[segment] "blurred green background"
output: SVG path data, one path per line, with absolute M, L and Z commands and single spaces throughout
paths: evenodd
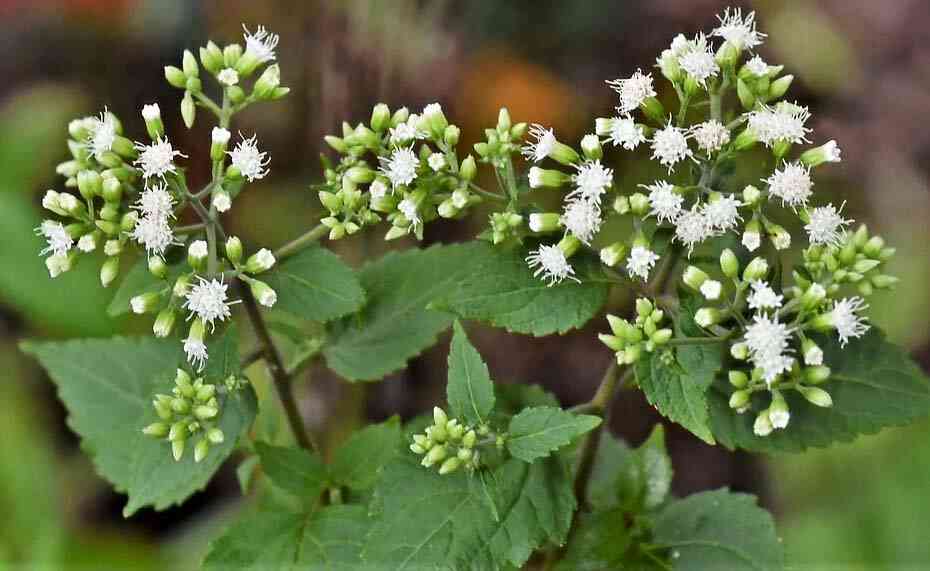
M 723 4 L 713 0 L 675 1 L 324 0 L 295 2 L 148 0 L 0 0 L 0 39 L 7 54 L 0 63 L 0 233 L 0 404 L 0 569 L 193 569 L 202 557 L 207 542 L 230 518 L 241 501 L 232 466 L 225 469 L 208 489 L 178 509 L 121 519 L 122 498 L 97 477 L 66 424 L 66 415 L 43 373 L 15 349 L 21 338 L 95 336 L 144 329 L 144 321 L 111 321 L 103 310 L 112 293 L 99 290 L 94 264 L 85 263 L 55 281 L 48 279 L 32 229 L 40 222 L 39 200 L 46 188 L 62 188 L 53 166 L 66 157 L 66 124 L 71 118 L 97 112 L 106 104 L 122 118 L 131 137 L 144 131 L 138 113 L 143 103 L 160 102 L 172 141 L 190 154 L 190 170 L 206 172 L 207 124 L 184 130 L 177 113 L 178 94 L 162 80 L 162 65 L 178 63 L 181 49 L 240 40 L 240 24 L 263 24 L 282 35 L 279 53 L 283 82 L 294 90 L 285 101 L 248 111 L 238 128 L 257 134 L 272 158 L 272 175 L 243 194 L 229 220 L 235 231 L 249 241 L 276 246 L 315 222 L 319 210 L 309 184 L 317 179 L 321 137 L 346 120 L 365 119 L 376 101 L 416 108 L 437 99 L 470 140 L 495 121 L 498 106 L 508 105 L 514 118 L 553 125 L 563 140 L 574 140 L 591 127 L 590 117 L 612 113 L 613 95 L 602 81 L 648 67 L 676 33 L 710 29 Z M 899 249 L 893 270 L 903 281 L 893 294 L 875 296 L 872 318 L 930 368 L 930 184 L 930 133 L 924 119 L 930 107 L 930 45 L 925 41 L 930 15 L 924 0 L 797 0 L 749 3 L 770 37 L 761 54 L 797 76 L 791 95 L 813 110 L 817 141 L 836 138 L 843 148 L 843 164 L 818 171 L 817 190 L 824 198 L 847 203 L 846 213 L 868 224 Z M 913 569 L 930 567 L 930 421 L 827 450 L 760 459 L 705 446 L 679 430 L 670 433 L 678 494 L 726 485 L 757 493 L 776 514 L 793 569 Z M 589 398 L 609 353 L 596 343 L 595 327 L 557 339 L 514 338 L 483 329 L 476 340 L 498 376 L 543 383 L 569 405 Z M 361 394 L 326 376 L 302 393 L 303 412 L 319 424 L 355 409 L 375 419 L 396 411 L 412 415 L 437 398 L 444 371 L 442 346 L 414 361 L 408 370 Z M 637 394 L 626 394 L 618 403 L 613 430 L 637 444 L 658 419 Z M 375 233 L 338 243 L 338 252 L 356 264 L 385 248 Z M 465 240 L 478 226 L 440 224 L 428 232 L 427 241 Z M 617 174 L 635 184 L 642 165 L 623 164 Z

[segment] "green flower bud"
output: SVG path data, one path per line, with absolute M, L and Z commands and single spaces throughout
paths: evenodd
M 267 271 L 273 267 L 276 262 L 275 258 L 271 251 L 265 248 L 263 248 L 248 258 L 245 265 L 245 271 L 251 274 L 258 274 Z
M 459 141 L 460 137 L 460 128 L 454 125 L 450 125 L 445 128 L 443 135 L 443 140 L 447 146 L 453 147 L 457 145 Z
M 196 444 L 194 448 L 194 459 L 196 463 L 201 462 L 207 455 L 209 451 L 210 444 L 208 438 L 201 438 Z
M 187 81 L 185 86 L 187 91 L 193 93 L 199 93 L 202 89 L 202 83 L 200 79 L 196 77 L 188 77 Z
M 787 403 L 781 393 L 776 390 L 772 390 L 772 401 L 768 411 L 768 416 L 773 428 L 778 429 L 783 429 L 787 427 L 790 419 L 790 412 Z
M 374 106 L 370 121 L 371 128 L 378 132 L 382 132 L 390 126 L 391 115 L 389 107 L 383 103 L 379 103 Z
M 160 292 L 148 292 L 132 297 L 130 301 L 130 306 L 133 312 L 137 314 L 143 314 L 153 311 L 159 305 L 161 298 Z
M 622 215 L 630 212 L 631 208 L 629 198 L 625 196 L 617 196 L 614 201 L 613 206 L 614 211 Z
M 365 166 L 354 166 L 347 170 L 344 176 L 356 184 L 364 184 L 372 182 L 375 177 L 375 171 Z
M 161 338 L 167 337 L 173 329 L 176 319 L 176 312 L 170 307 L 162 310 L 158 315 L 153 325 L 153 332 L 156 337 Z
M 598 334 L 598 339 L 609 348 L 614 351 L 621 351 L 626 347 L 626 342 L 621 338 L 613 335 L 603 334 Z
M 199 74 L 199 67 L 196 58 L 190 50 L 184 50 L 182 61 L 182 67 L 184 74 L 188 77 L 197 77 Z
M 273 64 L 265 69 L 263 73 L 255 83 L 253 89 L 253 95 L 260 100 L 270 100 L 274 91 L 280 84 L 280 69 L 278 64 Z
M 731 394 L 729 401 L 729 407 L 736 410 L 742 409 L 749 405 L 751 391 L 743 390 L 738 390 Z
M 180 461 L 183 456 L 185 445 L 185 439 L 179 440 L 172 440 L 171 444 L 172 448 L 172 454 L 175 461 Z
M 543 233 L 554 232 L 561 229 L 560 216 L 558 213 L 531 213 L 529 219 L 529 228 L 532 232 Z
M 222 430 L 214 427 L 208 430 L 206 434 L 206 438 L 213 444 L 220 444 L 224 442 L 225 438 L 224 434 Z
M 445 425 L 448 421 L 448 417 L 443 409 L 439 407 L 434 407 L 433 412 L 434 425 Z
M 571 181 L 571 176 L 558 170 L 550 169 L 544 169 L 533 166 L 528 173 L 528 181 L 531 189 L 542 188 L 558 188 Z
M 165 77 L 169 84 L 177 88 L 182 89 L 186 88 L 187 77 L 181 69 L 173 66 L 165 66 L 164 71 Z
M 625 257 L 627 253 L 627 248 L 625 244 L 618 241 L 601 249 L 599 254 L 601 262 L 610 267 L 613 267 L 620 263 Z
M 664 124 L 667 120 L 667 114 L 661 102 L 656 97 L 648 97 L 640 106 L 640 110 L 653 121 L 657 123 Z
M 781 77 L 775 80 L 770 84 L 767 96 L 767 100 L 769 101 L 783 97 L 789 88 L 795 76 L 789 74 Z
M 650 337 L 650 340 L 657 346 L 665 345 L 672 337 L 673 333 L 672 329 L 666 328 L 656 330 Z
M 101 266 L 100 275 L 99 274 L 101 285 L 105 288 L 112 284 L 119 272 L 119 256 L 109 256 Z
M 205 405 L 201 405 L 194 407 L 193 412 L 195 417 L 201 420 L 208 420 L 216 417 L 219 412 L 217 408 L 211 406 Z
M 600 160 L 603 156 L 603 150 L 599 138 L 593 134 L 588 134 L 583 137 L 581 141 L 581 149 L 586 159 L 593 160 Z
M 622 364 L 629 365 L 637 362 L 641 356 L 642 352 L 642 345 L 631 345 L 626 347 L 622 353 L 618 353 L 617 358 L 619 363 Z
M 884 240 L 879 236 L 872 236 L 866 243 L 863 248 L 863 252 L 868 256 L 872 258 L 877 258 L 880 254 L 885 244 Z
M 440 475 L 444 475 L 453 472 L 458 469 L 461 464 L 461 460 L 457 457 L 452 457 L 447 459 L 446 459 L 440 467 L 439 472 Z
M 100 174 L 95 171 L 86 170 L 78 173 L 77 180 L 78 188 L 82 196 L 86 199 L 91 199 L 102 192 L 102 179 Z
M 887 289 L 892 287 L 898 283 L 899 279 L 898 277 L 887 275 L 882 274 L 871 277 L 871 282 L 874 287 L 878 289 Z
M 437 211 L 440 217 L 449 219 L 454 217 L 458 215 L 460 211 L 455 205 L 451 199 L 445 200 L 438 206 Z
M 190 91 L 186 91 L 180 106 L 182 118 L 185 124 L 188 129 L 192 128 L 196 117 L 196 110 L 193 99 L 191 96 Z
M 740 342 L 732 345 L 730 349 L 730 353 L 733 358 L 739 360 L 743 361 L 747 360 L 749 355 L 748 346 L 744 342 Z
M 635 303 L 636 309 L 638 315 L 644 318 L 648 317 L 654 310 L 654 306 L 651 301 L 646 298 L 638 298 Z
M 102 177 L 101 193 L 104 199 L 107 203 L 119 203 L 122 196 L 122 186 L 119 180 L 114 177 Z
M 469 430 L 463 437 L 462 443 L 466 448 L 470 448 L 474 447 L 477 441 L 477 433 L 473 430 Z
M 738 97 L 742 106 L 745 110 L 750 110 L 754 108 L 756 101 L 755 95 L 747 84 L 742 78 L 737 78 L 737 91 Z
M 841 162 L 841 150 L 833 139 L 818 147 L 806 151 L 801 155 L 800 160 L 803 164 L 813 168 L 827 162 Z
M 564 236 L 557 245 L 567 259 L 574 255 L 580 247 L 581 243 L 579 239 L 572 235 L 569 234 Z
M 759 413 L 755 420 L 753 430 L 756 435 L 762 437 L 768 436 L 774 429 L 767 410 L 766 410 Z
M 695 323 L 701 327 L 706 328 L 719 323 L 722 319 L 723 315 L 717 308 L 701 308 L 696 312 L 694 317 Z
M 743 281 L 753 281 L 766 279 L 765 278 L 768 272 L 768 264 L 764 258 L 758 257 L 752 260 L 746 267 L 743 273 Z
M 831 370 L 828 366 L 820 365 L 822 366 L 807 367 L 804 371 L 804 378 L 807 383 L 814 384 L 819 384 L 828 380 L 831 374 Z
M 204 68 L 210 73 L 215 74 L 224 67 L 223 54 L 222 50 L 213 42 L 209 41 L 206 46 L 199 49 L 200 61 Z
M 441 445 L 432 447 L 428 452 L 421 463 L 424 467 L 429 467 L 444 460 L 447 456 L 447 452 L 445 447 Z
M 683 273 L 683 282 L 688 286 L 694 290 L 699 291 L 701 287 L 710 277 L 703 271 L 695 266 L 688 266 Z
M 733 149 L 737 151 L 741 151 L 749 149 L 759 142 L 758 136 L 756 134 L 753 130 L 747 127 L 733 140 L 732 145 Z
M 277 295 L 274 289 L 264 282 L 250 278 L 248 281 L 252 294 L 261 305 L 269 308 L 274 306 L 277 300 Z
M 476 163 L 474 158 L 472 155 L 468 155 L 462 162 L 459 169 L 459 174 L 462 179 L 466 181 L 471 181 L 475 178 L 477 171 Z
M 163 438 L 168 435 L 169 430 L 169 426 L 167 424 L 160 422 L 155 422 L 145 427 L 142 431 L 145 435 L 157 438 Z
M 167 438 L 168 440 L 174 442 L 179 441 L 183 442 L 187 434 L 187 425 L 186 421 L 179 421 L 171 424 Z
M 741 389 L 747 386 L 749 381 L 748 375 L 744 371 L 736 370 L 730 370 L 728 373 L 728 379 L 730 384 L 737 389 Z
M 797 389 L 808 402 L 820 407 L 831 407 L 833 403 L 832 398 L 828 392 L 818 387 L 799 386 Z
M 635 215 L 641 217 L 647 215 L 650 209 L 650 204 L 648 198 L 645 194 L 637 192 L 629 196 L 629 201 L 630 211 Z

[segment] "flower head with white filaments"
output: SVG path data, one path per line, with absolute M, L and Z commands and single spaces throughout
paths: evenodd
M 398 203 L 397 208 L 400 213 L 410 222 L 410 227 L 416 229 L 422 222 L 422 221 L 418 213 L 418 206 L 416 202 L 409 198 L 405 198 Z
M 135 147 L 140 152 L 134 164 L 141 169 L 143 178 L 149 178 L 156 177 L 164 179 L 166 174 L 176 174 L 176 168 L 173 161 L 177 157 L 187 157 L 173 148 L 169 140 L 165 137 L 159 137 L 148 145 L 136 143 Z
M 619 94 L 620 104 L 617 108 L 617 111 L 622 114 L 627 114 L 639 108 L 648 98 L 655 97 L 656 93 L 653 86 L 653 79 L 651 74 L 643 74 L 640 70 L 636 70 L 629 78 L 610 80 L 606 82 L 611 88 Z
M 782 305 L 783 296 L 776 293 L 766 282 L 760 280 L 756 280 L 751 283 L 752 292 L 747 297 L 747 302 L 750 309 L 759 310 L 772 310 L 780 308 Z
M 655 132 L 651 143 L 651 147 L 653 151 L 652 158 L 657 160 L 671 172 L 677 163 L 686 158 L 693 158 L 693 154 L 688 145 L 688 134 L 685 130 L 674 126 L 669 122 L 667 126 Z
M 535 139 L 535 142 L 526 144 L 522 150 L 522 154 L 529 160 L 535 162 L 539 162 L 546 158 L 553 150 L 557 142 L 553 129 L 546 129 L 542 126 L 538 124 L 532 124 L 529 129 L 529 135 Z
M 163 182 L 161 183 L 149 186 L 139 195 L 139 198 L 134 207 L 142 217 L 150 217 L 160 219 L 174 218 L 173 209 L 176 201 L 167 188 L 167 184 Z
M 651 209 L 648 215 L 655 216 L 659 223 L 667 222 L 674 223 L 682 211 L 682 205 L 684 201 L 684 197 L 674 191 L 674 186 L 665 181 L 657 181 L 651 185 L 639 185 L 644 189 L 649 190 L 648 199 Z
M 614 118 L 611 123 L 608 139 L 614 146 L 621 146 L 626 150 L 633 150 L 640 144 L 646 141 L 645 130 L 641 125 L 637 125 L 632 117 L 628 116 Z
M 749 359 L 762 370 L 764 380 L 770 384 L 780 375 L 790 369 L 794 362 L 794 358 L 789 355 L 790 351 L 789 342 L 793 331 L 786 325 L 779 322 L 777 317 L 770 317 L 764 314 L 755 314 L 753 322 L 746 327 L 745 341 L 749 351 Z
M 143 216 L 137 220 L 129 236 L 144 247 L 149 255 L 163 256 L 167 248 L 175 243 L 173 231 L 166 218 L 162 218 L 150 216 Z
M 538 249 L 531 252 L 525 259 L 530 269 L 534 269 L 534 277 L 540 277 L 546 281 L 549 287 L 567 279 L 581 283 L 578 279 L 574 277 L 574 271 L 561 248 L 556 245 L 540 245 Z
M 391 182 L 394 189 L 400 186 L 406 186 L 413 182 L 417 176 L 416 170 L 419 165 L 419 159 L 411 148 L 400 148 L 394 150 L 389 158 L 381 158 L 381 171 Z
M 845 347 L 850 338 L 856 338 L 860 337 L 867 332 L 870 328 L 865 317 L 856 314 L 865 310 L 869 307 L 861 297 L 856 296 L 851 298 L 845 298 L 841 300 L 835 301 L 832 311 L 833 326 L 834 326 L 840 339 L 840 344 Z
M 813 208 L 809 214 L 809 221 L 804 228 L 808 233 L 809 241 L 811 245 L 820 244 L 838 246 L 845 234 L 846 227 L 854 221 L 850 219 L 846 220 L 841 216 L 842 206 L 838 209 L 831 204 L 825 206 Z
M 105 108 L 99 117 L 91 118 L 88 122 L 88 134 L 87 146 L 95 158 L 100 159 L 104 153 L 111 150 L 117 135 L 117 131 L 116 118 Z
M 784 162 L 782 168 L 776 171 L 765 181 L 768 185 L 770 195 L 780 198 L 783 205 L 795 208 L 806 205 L 812 193 L 813 183 L 810 176 L 810 168 L 798 162 L 789 163 Z
M 709 154 L 719 150 L 730 141 L 730 132 L 723 124 L 715 120 L 711 120 L 698 124 L 692 130 L 692 135 L 699 148 Z
M 223 321 L 230 317 L 231 313 L 227 299 L 227 291 L 228 285 L 219 280 L 199 278 L 199 282 L 191 286 L 186 295 L 184 307 L 191 312 L 189 318 L 196 316 L 213 329 L 216 321 Z
M 279 35 L 268 32 L 263 26 L 259 26 L 254 34 L 249 31 L 243 23 L 243 35 L 246 45 L 246 53 L 250 53 L 257 59 L 259 63 L 264 63 L 275 60 L 275 50 L 279 41 Z
M 745 64 L 745 68 L 749 71 L 750 74 L 758 78 L 760 78 L 768 74 L 769 68 L 768 64 L 763 60 L 761 56 L 756 55 Z
M 742 218 L 739 213 L 738 208 L 743 204 L 738 200 L 730 196 L 720 196 L 720 197 L 705 204 L 703 212 L 707 220 L 708 226 L 714 231 L 720 233 L 724 233 L 736 227 L 738 223 Z
M 690 254 L 693 250 L 694 246 L 702 242 L 714 234 L 703 211 L 699 206 L 695 206 L 689 211 L 682 212 L 675 222 L 675 234 L 674 238 L 688 248 Z
M 578 197 L 582 199 L 589 200 L 599 203 L 601 197 L 611 185 L 613 180 L 613 173 L 612 169 L 607 168 L 602 165 L 598 159 L 592 161 L 588 161 L 576 166 L 577 173 L 571 178 L 577 187 L 566 196 L 570 199 Z
M 644 281 L 648 279 L 650 272 L 660 257 L 650 249 L 643 246 L 634 246 L 631 250 L 629 256 L 626 261 L 627 271 L 630 277 L 638 277 Z
M 68 253 L 74 245 L 74 240 L 63 225 L 59 222 L 51 220 L 44 220 L 36 230 L 36 234 L 45 238 L 47 245 L 39 254 L 41 256 L 48 254 L 55 256 L 62 256 Z
M 739 50 L 746 49 L 750 50 L 762 44 L 766 34 L 756 31 L 755 12 L 749 12 L 744 19 L 741 8 L 730 9 L 726 8 L 722 17 L 717 15 L 720 24 L 710 35 L 721 37 Z
M 187 357 L 188 362 L 199 371 L 203 369 L 207 360 L 209 359 L 207 348 L 203 340 L 195 338 L 189 337 L 183 341 L 183 349 Z
M 586 245 L 590 245 L 590 243 L 599 230 L 601 225 L 601 213 L 596 203 L 585 199 L 568 201 L 559 220 L 566 230 Z
M 403 145 L 415 140 L 424 138 L 427 135 L 416 126 L 416 116 L 411 116 L 415 120 L 408 119 L 408 121 L 401 123 L 389 130 L 390 138 L 390 142 L 394 145 Z
M 715 59 L 712 49 L 703 33 L 699 33 L 694 39 L 689 41 L 687 45 L 678 55 L 678 62 L 681 68 L 702 87 L 706 87 L 707 80 L 718 75 L 720 69 Z
M 796 144 L 809 142 L 807 135 L 811 130 L 805 126 L 811 115 L 807 108 L 793 103 L 781 102 L 773 107 L 765 106 L 759 109 L 748 113 L 748 129 L 764 144 L 769 147 L 780 141 Z
M 247 139 L 240 133 L 241 140 L 233 150 L 227 152 L 231 159 L 232 166 L 238 169 L 242 176 L 250 182 L 263 178 L 269 173 L 267 167 L 270 162 L 266 152 L 259 151 L 257 144 L 257 139 L 255 135 Z

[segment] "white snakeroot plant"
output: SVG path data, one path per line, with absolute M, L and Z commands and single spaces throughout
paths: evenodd
M 708 567 L 703 554 L 684 546 L 713 542 L 715 568 L 780 568 L 783 555 L 768 514 L 724 489 L 679 500 L 668 495 L 671 469 L 659 428 L 638 450 L 605 440 L 603 417 L 623 384 L 635 385 L 657 411 L 707 443 L 755 451 L 803 450 L 912 421 L 930 407 L 928 380 L 868 321 L 869 298 L 898 281 L 885 271 L 895 249 L 819 197 L 813 180 L 842 157 L 835 140 L 811 147 L 808 109 L 784 100 L 793 78 L 756 55 L 764 40 L 752 12 L 726 10 L 710 34 L 678 35 L 656 59 L 655 75 L 636 70 L 608 83 L 619 98 L 576 144 L 559 141 L 551 128 L 514 121 L 505 107 L 479 143 L 463 148 L 460 129 L 435 102 L 416 113 L 378 103 L 364 121 L 343 122 L 341 132 L 327 136 L 322 179 L 313 188 L 325 213 L 304 232 L 278 249 L 247 249 L 222 223 L 240 196 L 268 175 L 269 157 L 252 134 L 230 149 L 233 121 L 240 110 L 287 95 L 277 61 L 278 36 L 261 27 L 226 47 L 210 42 L 163 72 L 179 93 L 179 119 L 164 101 L 147 103 L 126 128 L 111 111 L 68 123 L 70 159 L 57 166 L 68 192 L 47 191 L 40 202 L 50 214 L 34 237 L 52 278 L 101 257 L 100 280 L 104 288 L 122 279 L 109 310 L 151 320 L 152 336 L 24 344 L 65 388 L 60 393 L 101 473 L 131 497 L 125 511 L 176 504 L 200 489 L 235 450 L 243 483 L 263 475 L 251 494 L 294 495 L 296 502 L 263 501 L 211 545 L 205 567 L 311 567 L 324 560 L 345 568 L 517 569 L 535 560 L 562 569 Z M 610 364 L 590 402 L 565 410 L 545 390 L 498 386 L 458 319 L 476 320 L 517 333 L 541 336 L 582 328 L 609 302 L 614 310 L 598 338 L 610 351 Z M 325 410 L 309 433 L 293 390 L 298 372 L 311 365 L 353 382 L 383 380 L 431 345 L 452 322 L 446 402 L 404 428 L 397 418 L 363 429 L 340 444 L 344 423 Z M 422 240 L 425 227 L 440 219 L 460 220 L 478 211 L 485 226 L 474 242 L 392 252 L 355 270 L 317 242 L 347 239 L 383 223 L 385 240 Z M 192 189 L 167 131 L 212 120 L 197 156 L 210 156 L 210 180 Z M 624 543 L 601 550 L 599 525 L 622 513 Z M 271 520 L 282 549 L 256 550 L 255 531 Z M 151 407 L 112 393 L 113 386 L 149 391 Z M 438 515 L 411 518 L 410 506 L 429 505 Z M 258 427 L 254 379 L 262 389 L 262 424 Z M 603 462 L 603 455 L 622 449 L 630 462 Z M 361 530 L 365 542 L 345 543 L 346 529 Z M 622 480 L 625 484 L 604 495 L 593 486 Z M 267 433 L 267 426 L 287 426 L 294 437 Z M 157 444 L 139 445 L 139 431 Z M 705 521 L 699 531 L 679 523 Z M 621 166 L 652 161 L 648 169 Z M 333 448 L 318 449 L 315 435 Z M 143 465 L 146 478 L 130 474 Z

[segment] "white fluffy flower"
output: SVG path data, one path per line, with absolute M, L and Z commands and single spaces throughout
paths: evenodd
M 404 198 L 397 206 L 397 208 L 411 224 L 411 227 L 415 228 L 422 222 L 418 214 L 418 208 L 416 202 L 408 198 Z
M 821 207 L 818 207 L 811 210 L 809 216 L 809 221 L 804 228 L 808 233 L 810 244 L 838 245 L 845 231 L 845 227 L 854 221 L 845 219 L 841 215 L 842 206 L 838 211 L 832 204 Z
M 106 152 L 111 150 L 117 136 L 116 129 L 116 118 L 105 109 L 98 118 L 91 118 L 88 122 L 88 147 L 97 160 Z
M 657 160 L 671 172 L 677 163 L 686 158 L 692 158 L 692 151 L 689 149 L 687 140 L 688 136 L 687 132 L 668 123 L 666 127 L 655 132 L 652 140 L 651 147 L 653 151 L 652 158 Z
M 419 159 L 411 148 L 400 148 L 393 151 L 389 158 L 381 158 L 381 171 L 391 182 L 394 188 L 400 186 L 409 185 L 417 176 L 416 170 L 419 165 Z
M 779 309 L 782 305 L 783 296 L 776 293 L 766 282 L 760 280 L 756 280 L 751 283 L 752 292 L 747 298 L 749 308 L 757 310 L 764 309 Z
M 219 192 L 215 194 L 212 200 L 212 205 L 218 212 L 223 213 L 227 212 L 231 208 L 232 202 L 230 195 L 225 191 L 223 192 Z
M 720 24 L 710 35 L 720 37 L 738 49 L 751 49 L 761 44 L 766 35 L 756 30 L 755 12 L 749 12 L 744 18 L 740 8 L 731 9 L 727 8 L 722 16 L 717 16 Z
M 250 33 L 243 23 L 244 38 L 246 45 L 246 52 L 252 55 L 261 63 L 275 60 L 275 49 L 279 41 L 279 35 L 268 32 L 263 26 L 259 26 L 254 34 Z
M 808 200 L 812 194 L 813 183 L 810 176 L 810 168 L 798 162 L 790 163 L 785 162 L 780 170 L 776 170 L 765 182 L 768 184 L 770 195 L 780 198 L 783 205 L 795 208 L 806 205 Z
M 149 145 L 145 145 L 137 142 L 134 147 L 140 152 L 134 164 L 142 170 L 143 178 L 158 177 L 162 178 L 169 173 L 173 174 L 177 171 L 173 162 L 176 157 L 187 157 L 179 151 L 174 150 L 169 140 L 165 137 L 159 137 Z
M 689 211 L 682 212 L 675 222 L 676 225 L 674 238 L 689 248 L 689 254 L 696 245 L 713 235 L 713 231 L 708 222 L 707 218 L 700 207 L 695 206 Z
M 199 282 L 191 286 L 186 295 L 184 307 L 191 312 L 191 317 L 196 316 L 213 329 L 216 321 L 221 322 L 230 317 L 231 313 L 227 299 L 227 284 L 215 279 L 209 279 L 199 278 Z
M 756 55 L 745 64 L 746 69 L 754 76 L 760 78 L 768 74 L 769 66 L 759 55 Z
M 763 379 L 770 384 L 782 373 L 791 369 L 794 359 L 786 353 L 790 352 L 789 343 L 793 331 L 778 321 L 777 317 L 772 317 L 762 314 L 756 314 L 752 323 L 746 327 L 745 342 L 748 348 L 750 360 L 763 371 Z
M 841 346 L 845 346 L 848 342 L 849 338 L 856 338 L 860 337 L 870 329 L 865 317 L 857 315 L 857 312 L 863 311 L 869 307 L 860 296 L 850 298 L 846 298 L 834 302 L 834 306 L 832 312 L 832 321 L 839 337 Z
M 235 69 L 231 68 L 224 68 L 218 72 L 216 77 L 218 82 L 226 86 L 233 86 L 238 84 L 239 80 L 239 74 Z
M 759 248 L 761 244 L 761 233 L 754 231 L 747 231 L 744 232 L 741 240 L 743 245 L 748 251 L 752 252 Z
M 700 287 L 699 290 L 706 299 L 712 301 L 718 299 L 722 291 L 722 285 L 718 280 L 706 279 Z
M 422 139 L 427 135 L 416 127 L 417 117 L 414 115 L 405 122 L 401 123 L 389 130 L 390 136 L 390 142 L 395 145 L 402 145 L 417 139 Z
M 664 181 L 657 181 L 651 185 L 640 185 L 644 188 L 649 191 L 648 200 L 651 208 L 649 215 L 655 216 L 659 223 L 666 222 L 673 222 L 677 219 L 681 212 L 684 198 L 674 191 L 674 186 Z
M 651 74 L 643 74 L 640 70 L 636 70 L 629 78 L 606 81 L 611 88 L 619 94 L 620 104 L 616 109 L 622 114 L 629 113 L 640 107 L 646 99 L 657 96 L 653 86 L 653 79 Z
M 443 168 L 446 164 L 446 160 L 444 156 L 440 153 L 433 153 L 428 157 L 427 162 L 431 169 L 437 172 Z
M 574 275 L 574 270 L 567 260 L 563 251 L 556 245 L 542 245 L 536 250 L 531 252 L 526 258 L 529 267 L 534 270 L 534 276 L 539 277 L 548 282 L 548 285 L 551 286 L 566 279 L 571 279 L 577 282 L 579 281 Z
M 93 233 L 89 233 L 91 234 L 86 234 L 80 237 L 77 243 L 77 248 L 82 252 L 87 253 L 91 252 L 95 250 L 97 246 L 97 241 Z
M 706 203 L 703 210 L 704 214 L 711 229 L 717 232 L 726 232 L 736 227 L 737 223 L 742 219 L 737 208 L 743 204 L 739 200 L 730 196 L 721 196 L 716 200 Z
M 160 118 L 160 109 L 158 103 L 148 104 L 143 105 L 141 112 L 142 117 L 146 121 L 150 121 L 155 120 Z
M 645 131 L 642 125 L 637 125 L 630 116 L 614 118 L 611 124 L 608 138 L 614 146 L 621 146 L 627 150 L 633 150 L 640 144 L 646 141 Z
M 206 346 L 202 340 L 188 337 L 183 341 L 183 349 L 187 357 L 188 362 L 199 371 L 203 369 L 208 358 L 208 354 Z
M 197 259 L 201 259 L 205 258 L 208 254 L 208 245 L 206 241 L 202 240 L 196 240 L 189 245 L 188 252 L 189 256 Z
M 211 143 L 219 145 L 226 145 L 231 137 L 231 132 L 225 128 L 219 127 L 213 127 L 211 134 Z
M 63 225 L 59 222 L 51 220 L 44 220 L 36 230 L 36 234 L 45 238 L 47 245 L 44 249 L 40 251 L 40 255 L 50 254 L 54 256 L 63 256 L 70 251 L 74 243 L 73 239 Z
M 228 152 L 231 158 L 232 166 L 237 168 L 243 176 L 250 182 L 264 177 L 270 172 L 266 168 L 270 161 L 266 152 L 259 152 L 257 145 L 257 140 L 255 135 L 247 139 L 240 134 L 241 140 L 233 150 Z
M 842 162 L 841 153 L 841 149 L 838 145 L 835 140 L 831 140 L 823 145 L 823 151 L 827 162 Z
M 149 255 L 163 255 L 166 249 L 175 242 L 173 232 L 166 218 L 161 218 L 144 216 L 138 219 L 129 236 L 144 247 Z
M 706 80 L 719 74 L 719 67 L 715 59 L 712 47 L 708 45 L 707 40 L 703 33 L 699 33 L 693 40 L 689 41 L 686 47 L 679 52 L 678 57 L 679 66 L 699 84 L 706 87 Z
M 526 144 L 522 149 L 522 153 L 529 161 L 538 162 L 546 158 L 553 150 L 557 141 L 552 129 L 546 129 L 538 124 L 533 124 L 529 130 L 529 135 L 535 139 L 535 142 Z
M 613 173 L 612 169 L 607 168 L 602 165 L 598 159 L 593 161 L 588 161 L 576 166 L 577 172 L 572 178 L 576 188 L 567 195 L 567 198 L 579 197 L 579 198 L 592 201 L 598 204 L 602 195 L 605 193 L 612 183 L 613 177 Z
M 174 216 L 173 209 L 175 202 L 173 197 L 167 188 L 167 184 L 162 183 L 149 186 L 140 194 L 139 198 L 134 207 L 139 212 L 142 217 L 150 217 L 160 219 L 166 219 Z
M 369 187 L 369 192 L 372 199 L 378 200 L 386 196 L 388 190 L 386 185 L 380 180 L 374 180 Z
M 723 124 L 715 120 L 711 120 L 698 124 L 692 130 L 692 135 L 699 148 L 709 154 L 719 150 L 730 141 L 730 132 Z
M 811 131 L 805 125 L 811 115 L 807 108 L 793 103 L 781 102 L 773 107 L 764 106 L 760 109 L 748 113 L 748 129 L 763 143 L 770 148 L 777 142 L 782 141 L 798 144 L 804 142 L 809 142 L 806 136 Z
M 601 213 L 596 203 L 583 199 L 568 202 L 565 207 L 563 214 L 560 218 L 560 223 L 574 236 L 586 245 L 590 245 L 590 242 L 600 229 L 601 221 Z
M 641 246 L 636 246 L 631 249 L 630 254 L 626 262 L 627 270 L 630 277 L 638 277 L 644 281 L 648 279 L 649 273 L 660 257 L 648 248 Z

